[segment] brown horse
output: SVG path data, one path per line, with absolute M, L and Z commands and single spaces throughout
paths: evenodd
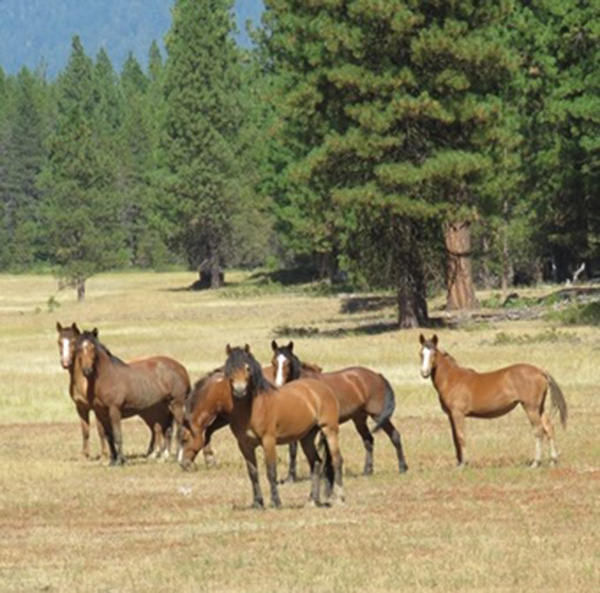
M 562 391 L 549 373 L 534 366 L 526 364 L 517 364 L 494 371 L 482 373 L 459 366 L 453 357 L 438 347 L 438 338 L 435 334 L 428 341 L 421 333 L 420 337 L 421 375 L 425 378 L 430 377 L 438 394 L 441 406 L 450 421 L 458 465 L 463 466 L 466 462 L 465 417 L 494 418 L 507 414 L 520 403 L 523 407 L 533 428 L 536 441 L 535 456 L 532 464 L 534 468 L 540 466 L 542 454 L 542 440 L 544 435 L 548 438 L 550 446 L 550 457 L 553 464 L 559 459 L 555 444 L 553 427 L 548 414 L 544 410 L 546 395 L 550 392 L 552 405 L 559 410 L 562 426 L 566 427 L 567 407 Z
M 230 385 L 233 403 L 230 415 L 230 425 L 246 462 L 253 489 L 254 507 L 264 507 L 263 499 L 258 478 L 255 449 L 260 444 L 264 451 L 273 507 L 281 507 L 276 474 L 276 445 L 299 441 L 309 461 L 312 483 L 309 501 L 314 504 L 319 504 L 319 493 L 322 464 L 315 445 L 315 438 L 319 430 L 324 437 L 325 455 L 325 472 L 334 495 L 334 501 L 343 501 L 342 484 L 342 459 L 338 443 L 338 431 L 339 405 L 333 391 L 324 383 L 309 379 L 292 382 L 278 389 L 265 380 L 261 367 L 251 354 L 248 346 L 231 348 L 228 344 L 225 376 Z
M 229 383 L 225 378 L 223 369 L 218 369 L 198 380 L 186 400 L 184 419 L 180 435 L 180 444 L 178 456 L 178 460 L 183 469 L 195 469 L 195 458 L 202 449 L 207 465 L 212 465 L 214 461 L 214 455 L 210 446 L 211 435 L 217 430 L 229 424 L 229 419 L 233 406 L 231 391 Z
M 75 375 L 82 374 L 88 379 L 88 398 L 91 402 L 96 416 L 102 424 L 109 443 L 111 458 L 111 465 L 121 465 L 124 461 L 122 445 L 121 419 L 138 414 L 153 430 L 161 445 L 164 457 L 169 455 L 169 443 L 173 421 L 180 427 L 183 421 L 185 400 L 190 388 L 189 376 L 185 368 L 175 360 L 162 356 L 136 360 L 128 364 L 115 357 L 98 339 L 98 334 L 96 330 L 90 332 L 84 332 L 77 338 L 75 348 Z
M 274 339 L 271 344 L 273 352 L 272 365 L 275 378 L 275 385 L 279 386 L 300 378 L 314 378 L 328 385 L 333 391 L 339 403 L 340 411 L 339 423 L 343 423 L 352 419 L 356 429 L 362 438 L 366 453 L 364 474 L 373 474 L 373 453 L 374 439 L 367 425 L 367 417 L 373 418 L 375 422 L 374 432 L 381 428 L 386 432 L 396 450 L 400 473 L 406 472 L 408 468 L 404 456 L 400 434 L 390 420 L 395 408 L 395 397 L 392 387 L 384 376 L 365 367 L 355 366 L 332 372 L 323 372 L 314 365 L 302 363 L 293 351 L 294 344 L 290 341 L 287 346 L 279 346 Z M 297 447 L 290 445 L 290 479 L 295 479 L 296 455 Z
M 74 369 L 74 354 L 75 340 L 82 334 L 74 321 L 71 326 L 64 327 L 57 321 L 56 326 L 58 334 L 58 346 L 61 364 L 62 368 L 69 371 L 70 378 L 69 387 L 69 394 L 75 405 L 80 420 L 82 435 L 82 452 L 85 458 L 89 458 L 90 414 L 92 407 L 87 398 L 87 378 L 81 373 L 75 376 Z M 108 453 L 106 439 L 101 422 L 96 422 L 100 441 L 102 457 L 107 457 Z

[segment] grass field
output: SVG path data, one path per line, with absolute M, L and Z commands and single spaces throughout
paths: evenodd
M 461 363 L 483 371 L 523 360 L 548 369 L 561 385 L 569 406 L 568 430 L 556 429 L 561 462 L 553 469 L 546 462 L 539 471 L 527 468 L 535 447 L 530 428 L 522 409 L 495 421 L 466 420 L 470 468 L 456 471 L 449 426 L 430 381 L 421 380 L 418 369 L 418 331 L 392 330 L 395 313 L 390 298 L 320 297 L 301 289 L 294 292 L 255 287 L 238 274 L 219 292 L 193 293 L 183 289 L 194 280 L 188 273 L 101 275 L 89 281 L 86 302 L 76 303 L 74 291 L 57 293 L 55 279 L 43 276 L 1 276 L 0 283 L 0 591 L 399 591 L 593 591 L 600 584 L 600 334 L 593 328 L 554 328 L 541 321 L 514 321 L 436 330 L 443 346 Z M 310 486 L 306 480 L 280 487 L 283 510 L 250 511 L 251 490 L 241 456 L 227 427 L 213 436 L 219 466 L 185 474 L 177 464 L 148 461 L 143 456 L 149 434 L 139 419 L 124 421 L 124 449 L 129 462 L 121 469 L 82 459 L 78 419 L 67 393 L 68 374 L 59 367 L 55 321 L 99 328 L 101 341 L 123 359 L 161 353 L 181 360 L 194 380 L 225 362 L 225 344 L 250 344 L 259 361 L 269 361 L 271 339 L 293 340 L 299 356 L 330 369 L 358 363 L 385 373 L 396 391 L 397 404 L 394 421 L 401 432 L 410 471 L 399 476 L 394 451 L 384 434 L 376 435 L 374 476 L 360 476 L 364 455 L 359 437 L 348 423 L 340 431 L 344 458 L 346 506 L 330 508 L 304 508 Z M 281 447 L 279 473 L 284 474 L 287 451 Z M 263 493 L 269 492 L 260 454 Z M 92 434 L 92 452 L 98 452 L 98 439 Z M 301 476 L 308 477 L 306 463 L 300 462 Z

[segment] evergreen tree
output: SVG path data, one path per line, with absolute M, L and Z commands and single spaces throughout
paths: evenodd
M 40 193 L 36 186 L 36 179 L 45 161 L 44 142 L 47 130 L 46 107 L 46 89 L 45 80 L 23 67 L 11 85 L 11 97 L 7 101 L 6 120 L 0 126 L 3 130 L 5 140 L 3 153 L 0 157 L 3 173 L 0 177 L 0 200 L 2 204 L 3 236 L 4 248 L 3 267 L 13 267 L 17 269 L 23 269 L 31 266 L 41 250 L 41 227 L 39 217 Z
M 58 266 L 58 274 L 61 281 L 77 288 L 78 299 L 83 299 L 85 294 L 85 282 L 91 276 L 103 270 L 123 264 L 125 259 L 118 201 L 115 197 L 113 159 L 107 151 L 105 139 L 108 122 L 94 78 L 94 65 L 86 54 L 79 38 L 75 36 L 72 42 L 72 50 L 68 65 L 58 81 L 58 99 L 56 127 L 49 141 L 50 152 L 47 165 L 40 176 L 40 185 L 46 192 L 44 208 L 46 226 L 54 260 Z
M 344 245 L 352 245 L 354 229 L 368 227 L 368 220 L 388 222 L 407 257 L 397 259 L 395 275 L 401 327 L 411 327 L 423 322 L 427 315 L 425 300 L 423 233 L 431 216 L 441 221 L 447 252 L 448 308 L 476 306 L 470 267 L 470 227 L 480 199 L 480 183 L 494 164 L 487 146 L 499 124 L 502 105 L 500 90 L 509 81 L 516 62 L 502 36 L 501 24 L 510 5 L 487 2 L 435 3 L 367 0 L 300 3 L 272 0 L 266 2 L 267 41 L 272 59 L 282 74 L 280 79 L 286 102 L 282 111 L 287 130 L 300 150 L 301 161 L 295 168 L 302 180 L 309 184 L 320 208 L 329 208 L 325 198 L 334 201 L 333 222 L 349 231 Z M 379 247 L 389 248 L 379 240 Z
M 189 262 L 192 266 L 203 267 L 209 272 L 211 286 L 218 287 L 231 240 L 232 219 L 239 193 L 239 180 L 236 156 L 238 135 L 241 123 L 241 111 L 239 101 L 240 76 L 238 61 L 238 51 L 232 38 L 233 25 L 231 0 L 178 0 L 173 8 L 173 24 L 167 38 L 168 58 L 166 68 L 166 159 L 169 171 L 168 190 L 182 230 L 179 237 Z

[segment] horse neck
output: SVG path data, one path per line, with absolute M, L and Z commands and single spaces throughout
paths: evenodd
M 439 352 L 440 356 L 436 358 L 436 364 L 431 373 L 432 380 L 437 390 L 440 394 L 445 392 L 446 383 L 453 370 L 460 368 L 454 359 L 448 354 L 444 352 Z

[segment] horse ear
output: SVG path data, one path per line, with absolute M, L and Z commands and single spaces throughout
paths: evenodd
M 278 348 L 277 342 L 274 340 L 272 340 L 271 345 L 273 351 L 276 352 Z
M 59 333 L 62 329 L 62 326 L 60 322 L 58 320 L 56 323 L 56 328 Z
M 226 355 L 229 356 L 231 354 L 232 350 L 232 349 L 229 343 L 226 346 Z
M 99 332 L 97 328 L 95 326 L 92 331 L 93 336 L 96 338 L 98 337 Z
M 434 334 L 432 338 L 433 345 L 437 347 L 438 342 L 438 338 L 436 334 Z
M 422 346 L 425 342 L 426 341 L 424 335 L 421 333 L 419 337 L 419 341 Z
M 294 344 L 293 341 L 290 341 L 288 344 L 287 348 L 289 349 L 290 353 L 293 352 L 293 348 Z
M 250 352 L 250 348 L 249 344 L 245 344 L 244 349 L 245 352 L 249 354 Z
M 71 326 L 72 330 L 78 335 L 81 333 L 76 323 L 77 322 L 73 322 Z

